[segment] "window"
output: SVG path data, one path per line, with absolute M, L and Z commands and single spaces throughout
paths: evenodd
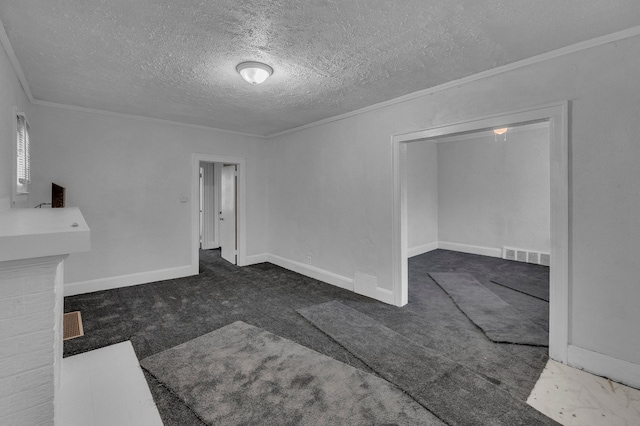
M 23 113 L 16 113 L 16 156 L 15 171 L 16 169 L 14 184 L 15 182 L 15 193 L 16 197 L 13 202 L 19 203 L 29 192 L 29 185 L 31 181 L 30 171 L 30 138 L 29 134 L 30 128 L 25 116 Z

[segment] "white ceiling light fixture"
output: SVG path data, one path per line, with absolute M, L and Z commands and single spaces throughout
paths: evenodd
M 241 75 L 243 79 L 249 83 L 254 85 L 263 83 L 266 79 L 272 75 L 273 71 L 272 67 L 263 63 L 251 61 L 238 64 L 236 68 L 237 72 Z

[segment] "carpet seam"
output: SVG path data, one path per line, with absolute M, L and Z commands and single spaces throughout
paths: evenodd
M 438 419 L 449 426 L 456 426 L 439 416 L 426 406 L 415 398 L 404 389 L 392 381 L 368 363 L 346 347 L 333 337 L 296 309 L 297 313 L 341 347 L 358 359 L 364 364 L 370 368 L 386 381 L 392 384 L 406 394 L 417 403 L 428 411 Z M 528 405 L 525 401 L 515 397 L 508 392 L 489 380 L 485 377 L 464 364 L 458 362 L 436 352 L 437 355 L 455 364 L 460 366 L 475 375 L 480 379 L 487 382 L 494 387 L 495 391 L 503 394 L 514 401 Z M 422 345 L 412 341 L 400 333 L 388 327 L 366 314 L 354 308 L 344 305 L 346 307 L 354 310 L 360 314 L 367 317 L 401 336 L 417 346 L 434 351 L 434 349 L 426 348 Z M 334 300 L 331 301 L 343 305 L 340 301 Z M 308 309 L 319 305 L 313 305 L 305 308 Z M 522 345 L 525 346 L 533 346 L 531 345 Z M 546 414 L 541 413 L 547 417 Z
M 383 375 L 376 369 L 364 360 L 343 345 L 333 337 L 323 330 L 302 314 L 296 310 L 297 313 L 313 326 L 336 343 L 339 346 L 356 358 L 360 360 L 363 364 L 370 368 L 372 371 L 376 372 L 376 375 L 388 382 L 417 403 L 439 420 L 446 424 L 448 426 L 455 426 L 441 418 L 405 390 L 393 382 Z
M 198 414 L 193 408 L 190 404 L 181 397 L 149 370 L 139 363 L 143 361 L 143 360 L 138 361 L 140 366 L 143 369 L 161 385 L 165 389 L 172 395 L 184 404 L 194 416 L 200 420 L 205 426 L 210 424 Z M 154 398 L 154 404 L 156 403 L 155 398 L 152 393 L 152 398 Z
M 474 322 L 471 318 L 460 306 L 456 301 L 451 294 L 450 294 L 442 287 L 438 281 L 429 274 L 430 277 L 440 288 L 459 310 L 461 312 L 462 312 L 473 325 L 475 327 L 480 330 L 485 337 L 491 342 L 498 344 L 510 344 L 524 346 L 540 347 L 544 347 L 548 348 L 548 343 L 547 345 L 531 343 L 523 343 L 506 341 L 496 340 L 488 336 L 487 332 L 482 329 L 479 325 Z M 514 309 L 517 309 L 507 302 L 503 300 L 507 304 Z M 540 328 L 537 324 L 533 324 L 537 327 Z
M 536 299 L 540 300 L 544 302 L 549 303 L 549 301 L 542 298 L 525 292 L 508 286 L 493 280 L 489 281 L 493 283 L 501 286 L 501 287 L 509 289 Z

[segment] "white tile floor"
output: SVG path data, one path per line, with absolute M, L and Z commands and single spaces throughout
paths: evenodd
M 565 426 L 635 426 L 640 425 L 640 390 L 628 387 L 554 361 L 549 360 L 527 401 L 528 404 Z
M 61 383 L 60 424 L 67 426 L 161 426 L 162 422 L 130 342 L 122 343 L 63 359 Z M 527 401 L 532 406 L 565 426 L 640 426 L 640 391 L 550 360 L 545 368 Z
M 162 422 L 137 359 L 131 343 L 129 341 L 62 359 L 59 424 L 67 426 L 162 426 Z

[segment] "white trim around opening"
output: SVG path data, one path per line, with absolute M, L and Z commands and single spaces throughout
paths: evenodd
M 194 153 L 192 156 L 192 179 L 191 202 L 192 231 L 191 244 L 191 272 L 194 275 L 199 273 L 199 242 L 200 238 L 199 221 L 199 179 L 200 162 L 209 163 L 218 163 L 233 164 L 237 165 L 237 234 L 237 250 L 238 254 L 237 261 L 238 266 L 247 266 L 246 221 L 245 159 L 240 157 L 231 157 Z
M 396 306 L 403 306 L 408 303 L 408 259 L 407 186 L 407 143 L 432 140 L 446 136 L 527 123 L 547 121 L 550 126 L 551 204 L 551 257 L 550 280 L 550 329 L 549 356 L 554 360 L 567 363 L 569 340 L 569 295 L 570 279 L 569 256 L 569 146 L 568 118 L 569 108 L 568 101 L 507 113 L 497 114 L 463 122 L 392 136 L 393 203 L 392 226 L 392 275 L 393 301 Z

